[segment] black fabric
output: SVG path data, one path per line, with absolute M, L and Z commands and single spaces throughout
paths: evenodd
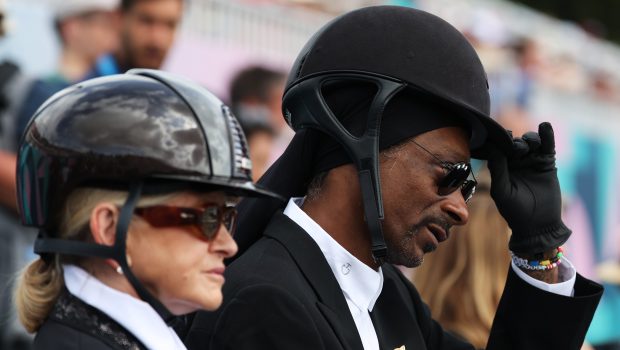
M 65 290 L 60 296 L 47 319 L 39 330 L 34 341 L 34 350 L 76 350 L 80 349 L 97 350 L 111 349 L 118 350 L 142 350 L 147 348 L 128 331 L 104 313 L 82 301 Z
M 487 349 L 521 350 L 526 349 L 580 349 L 584 341 L 584 338 L 603 292 L 602 286 L 584 278 L 578 274 L 575 284 L 573 297 L 565 297 L 543 291 L 523 281 L 511 268 L 508 277 L 506 287 L 500 301 L 491 332 L 491 336 L 487 345 Z
M 488 148 L 498 148 L 504 151 L 509 151 L 510 140 L 505 129 L 489 117 L 490 103 L 486 73 L 474 49 L 462 34 L 450 24 L 438 17 L 420 10 L 397 6 L 371 6 L 346 13 L 323 26 L 306 44 L 299 54 L 290 72 L 283 102 L 283 111 L 288 108 L 287 94 L 297 83 L 314 76 L 326 76 L 341 72 L 352 72 L 376 74 L 397 79 L 406 83 L 409 87 L 431 94 L 460 112 L 455 115 L 474 126 L 472 154 L 475 158 L 486 158 Z
M 267 171 L 257 183 L 262 187 L 267 188 L 285 198 L 305 195 L 308 184 L 315 175 L 342 165 L 352 163 L 352 161 L 341 145 L 324 133 L 313 129 L 301 129 L 295 136 L 283 154 Z M 461 127 L 469 132 L 468 126 L 461 120 L 453 117 L 453 112 L 450 107 L 440 103 L 433 98 L 411 90 L 405 90 L 395 96 L 388 104 L 383 115 L 380 132 L 379 144 L 380 150 L 384 150 L 425 132 L 444 127 Z M 330 108 L 350 133 L 356 136 L 362 134 L 366 126 L 365 121 L 375 90 L 373 86 L 365 84 L 336 84 L 327 87 L 323 93 Z M 235 237 L 239 245 L 238 257 L 254 242 L 258 239 L 275 211 L 284 207 L 287 203 L 279 200 L 246 198 L 238 206 L 239 215 Z
M 311 178 L 314 153 L 318 139 L 315 134 L 319 132 L 311 129 L 304 129 L 296 134 L 284 152 L 259 180 L 258 184 L 284 197 L 305 195 L 307 185 Z M 268 198 L 261 199 L 246 197 L 237 205 L 238 215 L 235 237 L 239 249 L 237 254 L 233 259 L 239 257 L 255 242 L 260 238 L 273 213 L 285 207 L 286 203 L 279 200 Z
M 263 237 L 244 254 L 227 268 L 223 304 L 216 312 L 198 312 L 184 340 L 189 350 L 212 349 L 304 349 L 313 350 L 362 349 L 361 340 L 341 290 L 326 260 L 319 248 L 303 229 L 281 213 L 276 213 Z M 511 269 L 493 328 L 489 350 L 521 350 L 578 349 L 582 341 L 602 292 L 601 286 L 577 276 L 574 299 L 547 293 L 531 286 L 514 274 Z M 381 348 L 391 350 L 403 345 L 408 349 L 430 349 L 453 350 L 474 348 L 442 329 L 433 319 L 413 285 L 392 265 L 383 265 L 384 287 L 371 315 Z
M 482 64 L 472 46 L 458 30 L 442 19 L 429 13 L 411 8 L 395 6 L 375 6 L 352 11 L 337 18 L 318 31 L 302 50 L 288 78 L 287 89 L 298 80 L 313 74 L 330 71 L 356 71 L 371 72 L 397 78 L 410 83 L 432 93 L 443 95 L 462 105 L 488 115 L 490 104 L 487 81 Z
M 399 93 L 389 101 L 382 116 L 379 143 L 379 149 L 384 150 L 423 133 L 440 128 L 453 126 L 462 128 L 471 134 L 470 127 L 463 120 L 453 117 L 456 113 L 450 106 L 422 93 L 411 89 L 407 89 Z M 360 136 L 365 130 L 366 117 L 376 90 L 372 85 L 364 84 L 335 84 L 324 89 L 323 94 L 327 103 L 332 111 L 338 118 L 346 129 L 354 136 Z M 315 158 L 315 163 L 312 169 L 312 176 L 344 164 L 353 163 L 339 143 L 324 133 L 319 133 Z
M 565 226 L 561 218 L 562 205 L 561 200 L 561 193 L 555 165 L 555 145 L 553 129 L 549 123 L 540 123 L 538 134 L 533 132 L 526 133 L 522 138 L 515 139 L 513 156 L 509 158 L 502 154 L 498 154 L 489 160 L 488 166 L 492 176 L 491 193 L 499 211 L 513 231 L 508 245 L 511 250 L 517 253 L 540 253 L 559 247 L 567 241 L 572 231 Z
M 7 108 L 9 104 L 8 98 L 5 95 L 6 86 L 13 77 L 13 76 L 19 72 L 19 67 L 12 62 L 8 61 L 3 61 L 5 62 L 0 63 L 0 113 Z M 1 134 L 3 130 L 0 129 Z

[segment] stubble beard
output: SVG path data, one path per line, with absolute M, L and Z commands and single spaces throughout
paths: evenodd
M 418 267 L 422 265 L 424 261 L 424 254 L 432 252 L 438 247 L 433 244 L 427 242 L 422 248 L 423 254 L 419 256 L 411 253 L 412 241 L 428 223 L 440 221 L 441 220 L 424 220 L 420 223 L 415 225 L 403 234 L 399 235 L 397 241 L 386 239 L 387 252 L 386 261 L 392 264 L 406 266 L 404 267 L 413 268 Z M 443 226 L 448 230 L 447 224 Z

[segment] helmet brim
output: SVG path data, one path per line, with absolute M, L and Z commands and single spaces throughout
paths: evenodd
M 162 175 L 150 177 L 148 181 L 152 183 L 147 187 L 146 192 L 158 192 L 158 188 L 160 192 L 168 192 L 180 188 L 189 189 L 193 191 L 202 192 L 222 191 L 228 194 L 241 197 L 265 197 L 278 199 L 283 201 L 286 199 L 278 194 L 250 181 L 235 179 L 224 179 L 215 177 L 207 178 L 196 176 L 197 177 L 184 176 L 180 177 L 176 176 Z M 167 185 L 158 184 L 157 181 L 163 181 Z M 171 183 L 172 187 L 169 186 Z
M 499 151 L 506 156 L 510 156 L 513 142 L 510 133 L 495 120 L 487 116 L 480 116 L 478 119 L 482 125 L 486 132 L 486 137 L 484 141 L 480 146 L 472 147 L 471 152 L 471 157 L 474 158 L 484 160 L 488 160 L 492 154 L 496 154 Z

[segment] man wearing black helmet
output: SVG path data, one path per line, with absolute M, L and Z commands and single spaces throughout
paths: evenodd
M 416 267 L 423 263 L 424 254 L 434 250 L 448 237 L 450 226 L 466 224 L 468 217 L 467 201 L 474 195 L 476 182 L 469 163 L 470 157 L 488 159 L 493 179 L 491 192 L 500 212 L 514 231 L 509 245 L 514 257 L 487 349 L 579 349 L 603 289 L 578 275 L 559 249 L 572 233 L 560 220 L 561 200 L 556 172 L 553 130 L 548 123 L 516 140 L 490 117 L 487 77 L 474 50 L 457 30 L 436 16 L 409 8 L 385 6 L 360 9 L 342 16 L 327 24 L 306 44 L 293 67 L 283 99 L 284 116 L 297 134 L 286 151 L 261 180 L 262 184 L 291 199 L 285 208 L 280 204 L 245 200 L 240 206 L 240 222 L 237 240 L 241 252 L 228 268 L 223 307 L 216 313 L 198 313 L 185 339 L 190 349 L 254 348 L 271 349 L 473 349 L 436 324 L 415 289 L 392 264 Z

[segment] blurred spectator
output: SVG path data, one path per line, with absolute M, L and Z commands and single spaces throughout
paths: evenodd
M 15 111 L 26 93 L 29 81 L 16 64 L 10 61 L 2 61 L 0 65 L 0 349 L 29 349 L 30 338 L 17 321 L 11 297 L 11 292 L 14 272 L 29 261 L 30 257 L 27 253 L 27 247 L 31 245 L 34 237 L 34 231 L 22 228 L 16 216 L 15 176 L 16 160 L 16 141 L 14 137 Z M 6 33 L 4 0 L 0 0 L 0 41 Z
M 7 99 L 11 104 L 8 118 L 2 110 L 2 130 L 0 154 L 0 184 L 2 191 L 0 198 L 0 275 L 0 339 L 0 349 L 16 349 L 21 346 L 28 347 L 30 342 L 16 320 L 9 292 L 13 282 L 12 275 L 34 257 L 31 246 L 36 234 L 33 230 L 22 227 L 15 216 L 15 161 L 16 145 L 31 117 L 42 103 L 54 93 L 71 84 L 93 77 L 118 73 L 133 68 L 160 68 L 171 46 L 182 16 L 183 0 L 122 0 L 119 12 L 119 0 L 59 0 L 52 5 L 55 10 L 54 23 L 62 48 L 58 70 L 52 75 L 26 84 L 25 98 L 11 97 Z M 9 91 L 15 96 L 19 90 L 17 82 L 11 82 Z M 3 64 L 2 75 L 10 70 Z M 109 56 L 101 56 L 110 52 Z
M 540 69 L 541 61 L 536 42 L 526 38 L 513 39 L 509 33 L 503 20 L 498 13 L 484 9 L 476 9 L 472 15 L 471 22 L 464 30 L 464 34 L 475 48 L 483 63 L 488 76 L 490 90 L 492 114 L 500 124 L 513 132 L 513 136 L 519 136 L 524 132 L 535 129 L 536 123 L 532 122 L 528 110 L 529 99 L 532 93 L 532 87 Z
M 58 81 L 67 85 L 82 80 L 93 67 L 99 57 L 114 50 L 118 47 L 118 36 L 115 30 L 116 11 L 118 7 L 119 0 L 57 0 L 54 6 L 55 15 L 54 24 L 62 49 L 59 61 L 58 71 L 46 79 L 52 81 Z
M 98 63 L 97 67 L 101 72 L 92 76 L 122 73 L 133 68 L 139 68 L 160 69 L 174 41 L 183 13 L 184 0 L 121 0 L 121 7 L 120 16 L 121 24 L 120 33 L 121 45 L 119 49 L 111 54 L 103 57 Z
M 582 93 L 587 91 L 588 83 L 588 76 L 585 68 L 581 65 L 572 57 L 568 55 L 561 55 L 557 57 L 554 57 L 545 70 L 545 77 L 541 82 L 559 90 L 572 93 Z
M 591 324 L 586 338 L 589 343 L 593 345 L 595 350 L 620 350 L 620 261 L 610 261 L 600 265 L 597 271 L 598 277 L 603 283 L 605 287 L 605 291 Z
M 244 114 L 245 119 L 241 122 L 241 124 L 248 143 L 250 157 L 253 166 L 252 175 L 253 180 L 256 181 L 262 176 L 269 166 L 272 153 L 274 149 L 274 145 L 276 137 L 275 131 L 273 127 L 268 121 L 268 116 L 264 115 L 255 117 Z
M 462 32 L 478 53 L 487 73 L 493 73 L 499 70 L 505 69 L 508 52 L 504 49 L 510 38 L 507 28 L 501 17 L 496 12 L 489 10 L 480 8 L 475 10 L 469 21 L 470 22 Z
M 503 291 L 511 258 L 507 249 L 510 233 L 509 227 L 498 211 L 490 195 L 490 175 L 486 172 L 478 176 L 479 184 L 469 206 L 469 221 L 465 226 L 453 227 L 451 237 L 438 250 L 426 256 L 424 264 L 413 271 L 412 281 L 429 307 L 434 318 L 446 329 L 461 337 L 481 350 L 486 346 L 497 307 Z
M 516 65 L 517 75 L 515 83 L 515 94 L 513 103 L 518 107 L 524 109 L 530 107 L 530 99 L 533 92 L 533 87 L 536 81 L 541 76 L 541 71 L 545 71 L 545 69 L 538 43 L 532 39 L 526 38 L 519 38 L 511 47 Z
M 594 94 L 594 97 L 601 101 L 605 101 L 611 103 L 615 103 L 619 102 L 618 96 L 619 96 L 618 90 L 613 79 L 611 75 L 603 71 L 599 70 L 591 73 L 591 90 Z
M 489 73 L 489 82 L 493 115 L 501 125 L 512 131 L 515 137 L 521 136 L 526 131 L 535 129 L 536 125 L 529 112 L 530 108 L 530 102 L 539 72 L 542 68 L 541 58 L 536 42 L 526 38 L 519 38 L 504 47 L 505 56 L 502 64 Z
M 70 83 L 101 76 L 121 73 L 133 68 L 141 68 L 160 69 L 173 43 L 177 29 L 183 13 L 183 0 L 121 0 L 118 19 L 119 27 L 117 33 L 120 44 L 114 51 L 92 62 L 90 67 L 81 78 Z M 37 93 L 35 98 L 29 98 L 29 102 L 21 110 L 18 119 L 17 132 L 18 138 L 22 134 L 28 122 L 38 107 L 50 96 L 55 92 L 70 84 L 56 84 L 46 89 L 44 93 Z M 81 1 L 92 6 L 98 3 L 118 2 L 118 0 L 71 0 L 75 1 Z M 79 42 L 97 41 L 95 36 Z M 107 47 L 106 51 L 102 49 L 96 57 L 112 49 Z M 115 30 L 114 26 L 109 26 L 107 30 Z M 86 45 L 91 53 L 91 47 Z
M 54 27 L 61 45 L 61 51 L 57 71 L 46 77 L 34 81 L 23 104 L 19 110 L 15 139 L 19 140 L 23 130 L 33 114 L 44 101 L 56 92 L 72 84 L 88 78 L 99 57 L 117 48 L 118 38 L 116 30 L 116 12 L 119 0 L 57 0 L 52 3 L 54 7 Z
M 505 128 L 511 131 L 514 137 L 520 137 L 526 132 L 534 129 L 535 124 L 526 108 L 517 104 L 503 105 L 496 118 L 499 123 Z
M 268 121 L 277 132 L 281 129 L 287 127 L 281 111 L 281 101 L 283 93 L 286 75 L 282 72 L 258 66 L 253 66 L 241 70 L 232 80 L 230 90 L 230 98 L 233 111 L 241 120 L 253 117 L 258 117 L 264 114 L 268 117 Z M 255 110 L 261 110 L 265 112 L 256 113 Z
M 258 66 L 253 66 L 242 70 L 232 80 L 230 90 L 231 105 L 234 113 L 238 118 L 245 132 L 250 150 L 250 156 L 253 163 L 253 176 L 256 181 L 282 152 L 290 140 L 288 127 L 281 112 L 281 102 L 286 75 L 282 72 Z

